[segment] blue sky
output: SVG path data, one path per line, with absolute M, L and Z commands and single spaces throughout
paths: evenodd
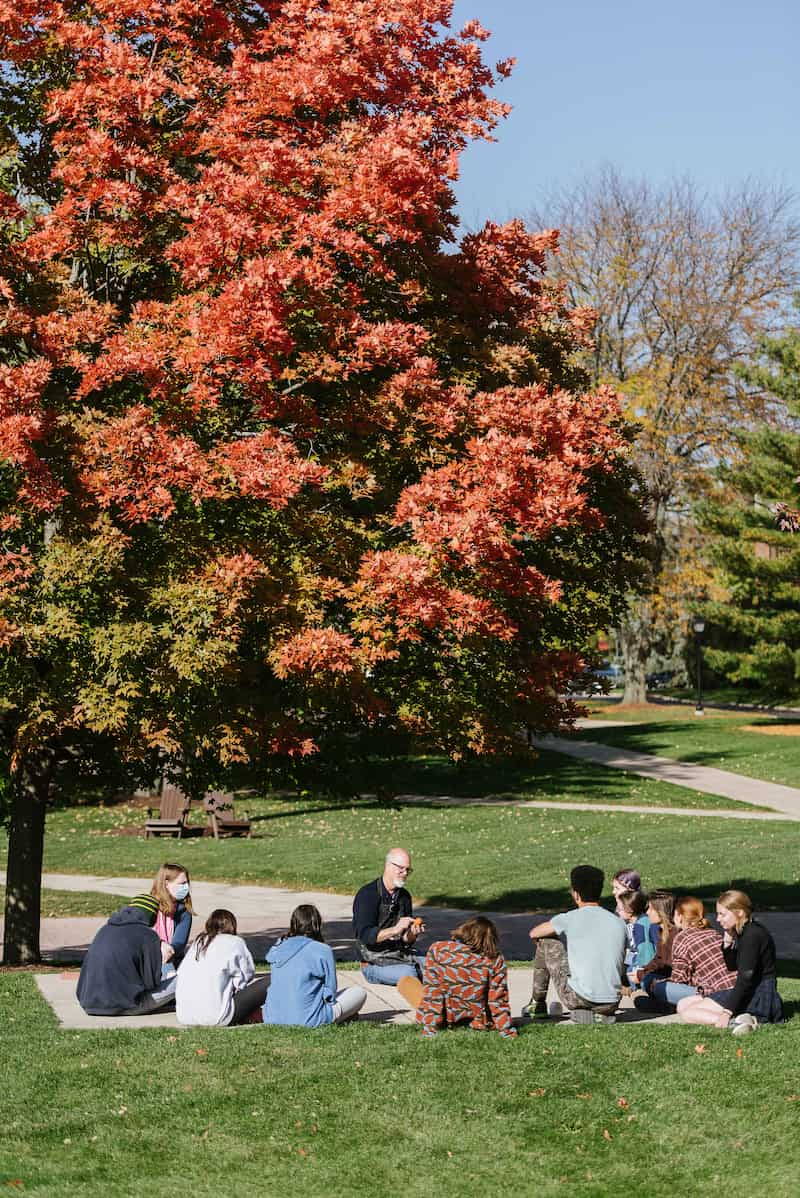
M 796 0 L 679 0 L 659 5 L 622 0 L 455 0 L 454 28 L 475 17 L 494 34 L 483 47 L 490 63 L 514 55 L 518 60 L 513 76 L 494 93 L 514 106 L 513 114 L 497 129 L 498 143 L 472 145 L 461 159 L 461 178 L 456 186 L 461 220 L 468 228 L 526 213 L 553 191 L 609 163 L 625 174 L 657 181 L 689 174 L 712 195 L 750 179 L 784 185 L 800 193 L 800 3 Z

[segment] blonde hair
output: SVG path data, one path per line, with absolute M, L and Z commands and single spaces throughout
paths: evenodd
M 699 898 L 692 896 L 683 896 L 675 903 L 675 915 L 680 914 L 685 928 L 690 929 L 707 929 L 710 925 L 705 915 L 703 902 Z
M 177 905 L 176 901 L 167 888 L 167 883 L 172 882 L 181 874 L 185 874 L 188 883 L 190 881 L 188 872 L 183 865 L 175 863 L 164 863 L 159 867 L 151 888 L 150 894 L 158 901 L 160 911 L 167 916 L 174 917 Z M 190 895 L 187 895 L 186 899 L 182 900 L 184 908 L 189 912 L 193 914 L 193 909 Z
M 725 892 L 718 897 L 717 904 L 727 910 L 737 914 L 736 927 L 737 934 L 741 932 L 744 926 L 752 917 L 752 903 L 748 895 L 741 891 L 732 889 Z

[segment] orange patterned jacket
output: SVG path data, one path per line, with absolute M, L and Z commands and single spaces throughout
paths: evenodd
M 471 1028 L 478 1030 L 497 1029 L 503 1036 L 514 1037 L 517 1033 L 511 1022 L 505 958 L 500 954 L 493 960 L 476 953 L 456 939 L 432 943 L 425 958 L 423 996 L 416 1017 L 425 1035 L 434 1035 L 440 1028 L 467 1020 Z

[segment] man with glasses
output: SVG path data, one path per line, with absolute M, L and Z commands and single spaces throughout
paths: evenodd
M 367 982 L 396 985 L 400 978 L 409 976 L 421 979 L 424 956 L 415 951 L 414 946 L 419 934 L 425 928 L 412 917 L 412 901 L 406 883 L 411 872 L 411 860 L 407 850 L 394 847 L 387 853 L 382 876 L 363 886 L 355 896 L 353 907 L 353 926 L 359 949 L 363 976 Z

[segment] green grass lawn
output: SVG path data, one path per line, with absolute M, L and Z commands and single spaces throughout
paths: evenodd
M 0 1022 L 5 1083 L 0 1091 L 0 1191 L 54 1198 L 140 1198 L 142 1194 L 183 1192 L 202 1198 L 232 1193 L 311 1198 L 370 1198 L 383 1194 L 445 1198 L 500 1193 L 516 1198 L 565 1194 L 594 1198 L 623 1194 L 705 1195 L 712 1187 L 732 1198 L 767 1192 L 774 1198 L 795 1198 L 800 1160 L 797 1120 L 800 1103 L 800 1018 L 739 1040 L 726 1033 L 689 1028 L 640 1025 L 597 1028 L 530 1026 L 512 1043 L 493 1034 L 449 1033 L 427 1043 L 415 1029 L 362 1024 L 316 1032 L 259 1028 L 169 1031 L 60 1031 L 29 973 L 0 972 Z M 784 998 L 800 1000 L 800 982 L 781 982 Z
M 110 915 L 119 909 L 127 900 L 122 896 L 88 891 L 82 892 L 53 889 L 43 889 L 41 914 L 43 918 L 85 917 Z M 0 910 L 5 907 L 5 887 L 0 886 Z
M 582 739 L 728 770 L 749 777 L 800 787 L 800 735 L 775 735 L 746 729 L 791 722 L 757 715 L 713 713 L 698 718 L 691 709 L 652 705 L 626 708 L 609 705 L 593 705 L 593 712 L 597 719 L 625 720 L 631 727 L 587 729 L 579 734 Z
M 721 820 L 707 815 L 698 817 L 549 810 L 499 806 L 450 807 L 427 804 L 388 804 L 368 799 L 348 803 L 307 799 L 263 799 L 250 803 L 255 835 L 249 840 L 194 837 L 179 842 L 121 834 L 124 828 L 139 826 L 141 812 L 127 806 L 55 810 L 49 818 L 44 867 L 50 871 L 147 877 L 165 860 L 178 860 L 197 878 L 243 883 L 260 883 L 352 893 L 365 880 L 376 875 L 386 849 L 394 844 L 407 845 L 415 858 L 412 888 L 416 897 L 449 906 L 514 910 L 557 909 L 568 901 L 567 880 L 570 867 L 578 861 L 594 861 L 610 875 L 623 866 L 639 867 L 647 885 L 669 886 L 710 899 L 734 882 L 752 894 L 759 906 L 800 910 L 797 863 L 800 858 L 800 823 Z

